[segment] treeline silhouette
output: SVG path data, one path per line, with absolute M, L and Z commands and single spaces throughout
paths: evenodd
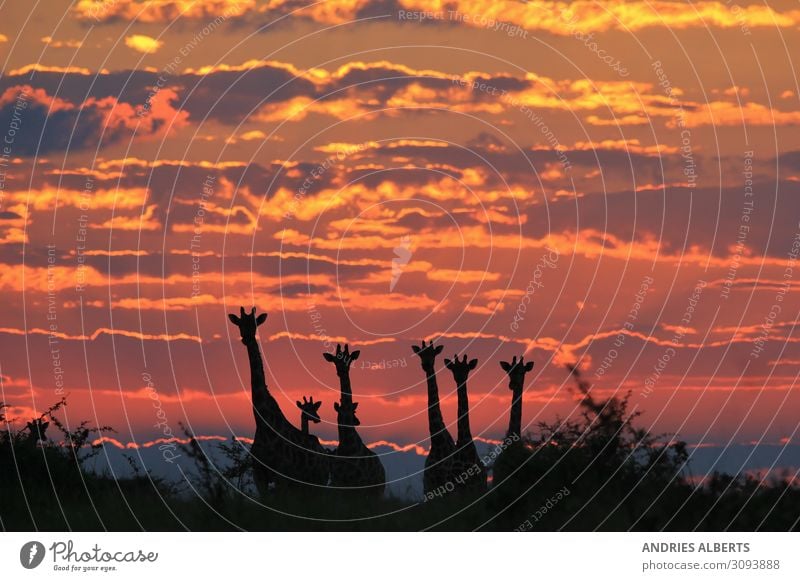
M 505 439 L 501 451 L 485 469 L 491 475 L 488 490 L 448 486 L 421 502 L 383 496 L 345 495 L 335 488 L 319 488 L 313 495 L 302 489 L 276 488 L 259 495 L 253 476 L 253 454 L 237 439 L 220 445 L 201 442 L 189 435 L 182 452 L 197 466 L 184 482 L 167 482 L 141 470 L 137 460 L 130 456 L 131 470 L 125 475 L 92 471 L 88 461 L 102 450 L 90 443 L 98 434 L 111 431 L 110 426 L 94 427 L 84 421 L 71 431 L 59 417 L 66 409 L 63 399 L 19 429 L 0 403 L 0 527 L 6 530 L 551 530 L 702 530 L 797 530 L 800 516 L 800 489 L 790 475 L 764 481 L 748 475 L 714 474 L 698 483 L 690 475 L 687 445 L 671 436 L 654 434 L 638 425 L 639 413 L 629 409 L 629 394 L 598 400 L 576 369 L 571 369 L 582 412 L 578 418 L 539 424 L 531 433 Z

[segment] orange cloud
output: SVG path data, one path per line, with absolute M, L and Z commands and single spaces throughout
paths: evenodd
M 79 0 L 72 8 L 80 19 L 95 22 L 113 20 L 135 21 L 147 23 L 162 22 L 169 22 L 179 18 L 207 20 L 222 16 L 229 17 L 241 15 L 255 8 L 256 4 L 255 0 L 205 0 L 199 2 L 180 0 Z
M 82 46 L 82 42 L 77 40 L 55 40 L 49 36 L 43 36 L 40 40 L 51 48 L 79 48 Z
M 217 72 L 240 72 L 256 70 L 260 68 L 278 69 L 284 71 L 290 76 L 294 78 L 301 78 L 315 84 L 321 85 L 330 80 L 334 76 L 325 69 L 317 68 L 302 69 L 290 63 L 280 61 L 270 60 L 251 59 L 238 65 L 231 65 L 223 63 L 196 68 L 186 68 L 182 73 L 204 77 Z
M 145 333 L 121 329 L 99 328 L 89 335 L 81 334 L 71 334 L 63 332 L 55 332 L 47 329 L 37 328 L 33 328 L 25 330 L 6 327 L 0 327 L 0 333 L 15 335 L 45 335 L 55 337 L 63 340 L 86 341 L 93 341 L 103 335 L 112 335 L 133 338 L 140 340 L 157 341 L 170 341 L 187 340 L 200 343 L 203 340 L 199 337 L 185 333 L 167 334 L 162 333 L 158 334 Z
M 38 211 L 52 211 L 56 206 L 78 208 L 82 207 L 94 210 L 117 208 L 121 210 L 141 208 L 148 195 L 148 190 L 142 188 L 96 189 L 87 196 L 85 190 L 63 189 L 49 187 L 42 189 L 35 189 L 23 192 L 7 193 L 7 198 L 21 204 L 28 203 L 31 209 Z
M 139 215 L 129 216 L 124 216 L 118 213 L 108 220 L 100 224 L 90 223 L 89 227 L 93 229 L 135 231 L 154 231 L 162 228 L 161 223 L 155 218 L 156 204 L 153 204 L 146 207 L 145 211 Z
M 323 338 L 317 334 L 305 334 L 286 331 L 282 331 L 274 334 L 266 338 L 267 341 L 273 341 L 283 339 L 311 341 L 319 341 Z M 396 342 L 396 338 L 387 337 L 382 338 L 365 340 L 361 339 L 358 340 L 358 346 L 367 346 L 371 345 Z M 346 343 L 351 342 L 354 340 L 345 336 L 335 336 L 325 335 L 324 339 L 332 343 Z
M 75 105 L 65 100 L 54 97 L 50 97 L 44 89 L 36 89 L 29 85 L 18 85 L 7 89 L 0 96 L 0 106 L 15 102 L 21 94 L 25 94 L 30 101 L 35 101 L 47 107 L 52 112 L 71 110 L 75 110 Z
M 715 1 L 696 1 L 688 8 L 680 2 L 662 0 L 646 1 L 605 0 L 601 3 L 585 0 L 570 2 L 544 0 L 498 3 L 488 0 L 399 0 L 400 10 L 438 12 L 437 21 L 509 34 L 508 27 L 502 28 L 495 23 L 515 24 L 529 31 L 542 31 L 564 36 L 576 32 L 602 32 L 610 30 L 636 31 L 652 27 L 668 27 L 672 29 L 705 28 L 739 28 L 747 35 L 752 28 L 790 28 L 800 23 L 800 10 L 779 11 L 768 6 L 759 4 L 741 5 Z M 365 7 L 369 6 L 369 0 L 341 0 L 313 3 L 303 7 L 287 0 L 275 0 L 262 4 L 252 0 L 207 0 L 203 2 L 187 2 L 180 0 L 117 0 L 110 2 L 103 0 L 79 0 L 73 8 L 81 19 L 95 21 L 120 19 L 144 22 L 168 22 L 177 18 L 196 19 L 243 16 L 249 13 L 276 17 L 291 12 L 296 17 L 306 18 L 325 24 L 338 24 L 354 20 Z M 395 16 L 402 21 L 399 11 Z
M 693 127 L 704 125 L 725 126 L 758 125 L 768 126 L 775 125 L 781 126 L 796 125 L 800 124 L 800 111 L 782 111 L 753 102 L 749 102 L 741 106 L 739 104 L 730 102 L 714 101 L 694 110 L 684 112 L 686 126 Z M 667 126 L 676 127 L 676 119 L 668 121 Z
M 648 146 L 642 145 L 639 139 L 631 138 L 618 140 L 610 139 L 595 141 L 579 141 L 570 146 L 565 146 L 569 149 L 591 151 L 598 149 L 607 150 L 623 151 L 633 153 L 650 156 L 657 156 L 677 153 L 680 151 L 678 147 L 668 146 L 660 144 L 656 144 Z
M 309 114 L 324 115 L 343 120 L 358 117 L 363 120 L 379 115 L 394 117 L 406 110 L 421 109 L 495 115 L 530 112 L 541 109 L 589 113 L 585 121 L 596 126 L 643 125 L 662 118 L 668 127 L 675 127 L 679 113 L 688 127 L 712 124 L 733 125 L 739 123 L 788 125 L 797 123 L 800 113 L 779 111 L 757 103 L 748 103 L 741 108 L 736 100 L 747 88 L 725 93 L 732 101 L 715 101 L 706 104 L 679 100 L 684 91 L 674 86 L 671 98 L 650 82 L 610 81 L 583 79 L 554 79 L 532 73 L 514 76 L 507 74 L 470 71 L 458 76 L 431 69 L 417 69 L 389 61 L 349 62 L 332 71 L 316 68 L 304 70 L 285 62 L 251 60 L 238 65 L 215 65 L 187 70 L 188 74 L 206 75 L 218 72 L 251 70 L 265 67 L 282 69 L 294 77 L 305 79 L 319 87 L 331 86 L 356 72 L 379 71 L 404 77 L 448 80 L 447 88 L 434 90 L 419 82 L 411 82 L 394 91 L 385 101 L 357 93 L 346 94 L 335 99 L 316 99 L 308 95 L 298 95 L 289 100 L 264 104 L 255 116 L 256 120 L 268 123 L 305 120 Z M 651 156 L 675 153 L 675 148 L 658 144 L 646 146 L 635 140 L 609 140 L 597 142 L 576 142 L 575 147 L 580 149 L 601 148 L 620 149 Z M 390 148 L 412 145 L 430 147 L 443 145 L 439 142 L 401 140 L 385 145 L 369 142 L 356 145 L 335 142 L 314 149 L 325 152 L 341 151 L 344 146 L 353 145 L 361 154 L 365 149 Z M 499 93 L 490 99 L 479 98 L 472 86 L 501 84 L 503 79 L 513 79 L 524 82 L 527 88 Z M 230 142 L 251 139 L 263 139 L 267 134 L 255 129 L 239 138 L 231 138 Z M 601 117 L 595 111 L 610 111 L 611 117 Z M 174 100 L 174 92 L 167 100 Z
M 77 74 L 87 76 L 95 74 L 89 68 L 70 66 L 66 67 L 58 66 L 50 66 L 39 63 L 26 65 L 18 69 L 14 69 L 7 74 L 10 76 L 20 76 L 27 75 L 32 72 L 50 72 L 64 74 Z M 102 70 L 97 74 L 106 74 L 108 71 Z
M 479 28 L 494 28 L 497 22 L 513 23 L 531 31 L 535 30 L 569 36 L 577 31 L 585 33 L 618 30 L 633 32 L 650 27 L 680 29 L 713 27 L 722 28 L 739 28 L 746 32 L 751 28 L 795 27 L 800 23 L 800 10 L 791 10 L 780 12 L 768 6 L 755 4 L 744 6 L 712 1 L 696 1 L 688 7 L 684 3 L 664 0 L 647 1 L 605 0 L 601 2 L 582 0 L 567 2 L 540 0 L 530 0 L 523 2 L 496 3 L 488 0 L 399 0 L 404 7 L 412 10 L 439 11 L 450 22 L 449 11 L 457 11 L 468 18 L 452 19 L 468 26 Z
M 154 53 L 165 44 L 161 41 L 146 35 L 139 34 L 136 34 L 125 37 L 125 45 L 137 52 L 148 54 Z
M 244 141 L 244 142 L 255 141 L 265 141 L 268 139 L 268 135 L 262 131 L 258 130 L 251 130 L 243 133 L 237 137 L 233 136 L 227 138 L 225 143 L 232 144 Z
M 426 275 L 429 280 L 441 282 L 460 283 L 487 282 L 492 281 L 496 281 L 500 279 L 500 274 L 491 272 L 482 271 L 436 269 L 427 271 Z

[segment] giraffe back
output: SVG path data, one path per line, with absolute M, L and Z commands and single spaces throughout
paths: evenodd
M 378 497 L 383 495 L 386 480 L 385 471 L 379 457 L 363 444 L 360 449 L 337 449 L 332 458 L 331 477 L 331 486 L 348 489 L 352 489 L 353 493 Z
M 456 489 L 467 492 L 481 493 L 487 491 L 487 472 L 485 467 L 478 454 L 474 441 L 470 439 L 467 443 L 457 443 L 453 463 L 453 472 L 456 477 L 455 485 Z
M 455 475 L 453 470 L 454 466 L 454 458 L 455 446 L 448 434 L 448 437 L 443 441 L 436 439 L 432 440 L 430 450 L 426 458 L 423 479 L 423 486 L 425 494 L 431 493 L 435 490 L 446 487 L 447 483 L 453 480 Z
M 296 488 L 310 486 L 323 487 L 328 485 L 330 478 L 330 454 L 320 443 L 317 437 L 304 433 L 286 420 L 276 401 L 270 394 L 265 404 L 254 410 L 256 418 L 256 430 L 251 451 L 254 462 L 254 475 L 257 487 L 262 495 L 268 491 L 270 483 L 283 488 Z

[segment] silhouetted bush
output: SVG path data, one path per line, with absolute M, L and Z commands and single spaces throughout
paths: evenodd
M 200 442 L 191 435 L 183 450 L 196 466 L 183 483 L 167 483 L 144 472 L 131 457 L 132 476 L 122 478 L 90 471 L 85 461 L 100 449 L 90 445 L 91 436 L 111 429 L 93 428 L 85 421 L 70 431 L 55 415 L 66 403 L 60 401 L 36 420 L 54 425 L 60 438 L 34 441 L 31 428 L 12 430 L 0 403 L 0 527 L 4 530 L 559 530 L 797 530 L 800 513 L 800 490 L 790 473 L 768 480 L 714 473 L 704 482 L 694 482 L 687 469 L 689 455 L 685 444 L 667 435 L 654 435 L 635 425 L 640 413 L 629 410 L 629 395 L 597 401 L 577 371 L 573 370 L 582 412 L 577 419 L 539 424 L 534 432 L 507 447 L 495 462 L 493 488 L 480 499 L 452 494 L 422 504 L 394 498 L 360 499 L 321 488 L 317 494 L 280 491 L 259 499 L 252 481 L 252 464 L 248 447 L 236 439 L 221 444 Z
M 97 474 L 86 469 L 86 461 L 99 452 L 99 447 L 89 445 L 91 435 L 112 430 L 108 427 L 90 428 L 88 422 L 80 422 L 75 430 L 71 430 L 54 415 L 67 404 L 63 399 L 19 431 L 13 428 L 14 421 L 5 417 L 4 405 L 0 402 L 0 526 L 4 530 L 141 530 L 176 529 L 176 524 L 168 519 L 159 508 L 173 493 L 173 487 L 156 478 L 135 471 L 133 477 L 115 478 L 107 474 Z M 54 440 L 47 433 L 51 423 L 62 437 Z
M 520 530 L 683 530 L 764 529 L 787 530 L 798 527 L 796 520 L 800 515 L 800 489 L 787 477 L 778 481 L 761 482 L 751 477 L 714 474 L 706 483 L 695 483 L 689 478 L 687 445 L 665 434 L 655 435 L 635 424 L 641 412 L 629 410 L 630 393 L 598 402 L 593 396 L 590 384 L 582 379 L 578 370 L 570 366 L 580 400 L 580 419 L 538 424 L 537 434 L 531 434 L 514 444 L 499 457 L 494 467 L 494 484 L 489 505 L 495 513 L 498 528 Z

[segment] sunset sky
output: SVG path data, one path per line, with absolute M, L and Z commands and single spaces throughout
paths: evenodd
M 260 333 L 270 388 L 290 420 L 300 425 L 295 400 L 309 395 L 324 402 L 315 434 L 334 440 L 338 379 L 321 353 L 338 340 L 362 351 L 351 372 L 364 441 L 427 447 L 425 377 L 410 345 L 434 337 L 446 348 L 438 362 L 445 417 L 455 433 L 455 385 L 443 358 L 465 353 L 480 360 L 469 381 L 473 434 L 492 441 L 506 432 L 511 391 L 499 361 L 524 354 L 536 363 L 524 393 L 523 426 L 572 415 L 578 402 L 566 364 L 577 364 L 600 396 L 630 392 L 643 424 L 702 446 L 798 443 L 800 339 L 794 332 L 800 306 L 800 90 L 792 56 L 800 54 L 800 8 L 796 1 L 656 1 L 526 2 L 381 0 L 377 1 L 129 0 L 12 2 L 0 7 L 0 299 L 1 400 L 11 405 L 11 416 L 26 418 L 68 395 L 68 418 L 115 426 L 120 443 L 145 443 L 184 423 L 199 435 L 253 436 L 246 351 L 226 314 L 253 305 L 270 314 Z

